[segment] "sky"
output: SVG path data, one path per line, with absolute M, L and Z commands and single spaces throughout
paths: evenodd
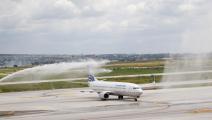
M 139 54 L 154 53 L 174 53 L 185 52 L 212 51 L 211 47 L 212 19 L 211 10 L 212 12 L 212 0 L 1 0 L 0 5 L 0 54 L 102 54 L 123 53 L 130 54 L 135 53 Z

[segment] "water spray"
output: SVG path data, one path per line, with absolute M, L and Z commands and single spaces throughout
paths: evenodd
M 83 77 L 87 76 L 87 66 L 92 66 L 92 70 L 93 74 L 97 74 L 103 72 L 109 72 L 111 71 L 100 67 L 102 66 L 109 62 L 108 60 L 82 60 L 79 62 L 70 62 L 66 63 L 66 62 L 52 64 L 48 64 L 34 67 L 25 69 L 14 73 L 7 76 L 1 79 L 0 81 L 3 82 L 8 81 L 6 82 L 19 81 L 24 81 L 43 80 L 58 79 L 77 78 Z

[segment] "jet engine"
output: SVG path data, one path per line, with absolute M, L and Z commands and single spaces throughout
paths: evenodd
M 109 93 L 107 92 L 101 92 L 99 95 L 99 97 L 103 100 L 105 100 L 109 98 Z

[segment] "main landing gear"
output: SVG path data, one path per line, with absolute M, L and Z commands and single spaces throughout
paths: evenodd
M 118 98 L 119 100 L 123 100 L 123 96 L 119 95 Z M 138 99 L 139 97 L 135 98 L 134 97 L 134 101 L 138 101 Z
M 123 100 L 123 96 L 119 95 L 118 98 L 119 100 Z

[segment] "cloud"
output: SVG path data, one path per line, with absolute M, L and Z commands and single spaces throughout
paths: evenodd
M 192 26 L 191 21 L 200 17 L 210 11 L 211 2 L 207 0 L 194 0 L 190 1 L 184 0 L 181 1 L 177 0 L 100 0 L 50 0 L 46 1 L 40 0 L 2 0 L 0 4 L 0 53 L 29 53 L 62 54 L 74 54 L 105 53 L 144 53 L 167 52 L 179 52 L 183 34 Z
M 182 36 L 182 43 L 181 50 L 185 52 L 203 53 L 208 52 L 212 52 L 212 46 L 211 48 L 212 40 L 212 14 L 209 12 L 208 11 L 211 6 L 212 1 L 210 4 L 204 4 L 203 9 L 205 10 L 201 11 L 198 11 L 198 17 L 196 17 L 192 15 L 190 15 L 190 19 L 193 20 L 187 25 L 189 26 L 185 31 Z

